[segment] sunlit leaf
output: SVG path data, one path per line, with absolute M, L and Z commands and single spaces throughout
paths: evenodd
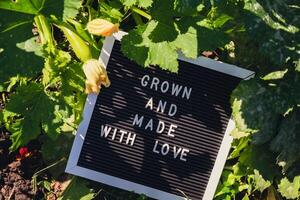
M 299 197 L 300 195 L 300 191 L 299 193 L 300 187 L 300 176 L 296 176 L 291 183 L 287 178 L 283 178 L 278 186 L 278 190 L 281 194 L 284 197 L 288 199 L 295 199 Z

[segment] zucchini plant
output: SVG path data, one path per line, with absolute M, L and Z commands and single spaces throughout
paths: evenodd
M 30 0 L 0 0 L 0 85 L 1 101 L 5 106 L 0 112 L 0 124 L 11 133 L 12 152 L 34 140 L 40 140 L 45 162 L 54 162 L 66 156 L 71 145 L 58 145 L 65 141 L 71 141 L 74 132 L 81 120 L 81 115 L 86 96 L 85 87 L 87 92 L 97 92 L 93 84 L 100 80 L 106 87 L 110 83 L 99 63 L 93 69 L 99 71 L 99 77 L 89 78 L 87 70 L 89 60 L 98 58 L 104 37 L 119 29 L 129 32 L 121 41 L 121 51 L 129 58 L 143 67 L 153 65 L 174 73 L 178 71 L 178 52 L 182 52 L 186 57 L 196 58 L 205 52 L 214 52 L 215 59 L 238 65 L 256 72 L 256 77 L 250 80 L 242 81 L 232 94 L 231 103 L 236 127 L 232 134 L 234 138 L 232 149 L 215 195 L 215 199 L 296 199 L 300 197 L 300 112 L 299 108 L 300 90 L 300 3 L 296 0 L 162 0 Z M 74 189 L 70 188 L 65 193 L 65 198 L 93 198 L 88 187 L 77 197 L 68 197 Z M 85 182 L 76 179 L 70 187 L 87 187 Z M 109 27 L 108 31 L 98 30 L 99 23 Z

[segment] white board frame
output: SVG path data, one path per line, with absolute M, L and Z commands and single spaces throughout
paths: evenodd
M 77 165 L 80 154 L 92 115 L 97 98 L 97 94 L 89 94 L 86 100 L 83 115 L 83 120 L 80 124 L 76 133 L 76 135 L 65 171 L 68 173 L 86 178 L 109 185 L 126 190 L 141 194 L 144 194 L 150 197 L 161 200 L 183 200 L 187 198 L 179 196 L 156 189 L 119 178 L 99 172 L 81 167 Z M 234 121 L 230 119 L 222 142 L 213 168 L 203 198 L 205 200 L 212 200 L 215 192 L 231 146 L 232 138 L 230 134 L 234 127 Z M 190 59 L 185 57 L 179 53 L 179 60 L 181 60 L 230 75 L 244 79 L 248 79 L 254 77 L 254 72 L 229 64 L 214 60 L 204 57 L 200 57 L 196 59 Z M 101 51 L 100 58 L 106 67 L 108 63 L 115 39 L 120 41 L 127 33 L 120 31 L 111 36 L 106 38 Z

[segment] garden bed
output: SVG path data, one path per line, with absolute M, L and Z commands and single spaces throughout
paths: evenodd
M 30 143 L 30 149 L 26 152 L 20 152 L 24 154 L 28 154 L 26 158 L 24 155 L 17 154 L 13 152 L 9 153 L 9 149 L 11 142 L 9 139 L 9 133 L 1 128 L 0 133 L 0 189 L 0 199 L 24 200 L 39 199 L 43 198 L 43 188 L 39 186 L 34 186 L 32 183 L 32 177 L 35 172 L 43 167 L 41 156 L 39 152 L 39 144 L 34 141 Z M 20 149 L 24 151 L 27 151 L 27 147 Z

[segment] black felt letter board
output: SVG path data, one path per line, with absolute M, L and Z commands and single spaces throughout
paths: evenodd
M 111 83 L 110 88 L 102 88 L 96 102 L 79 157 L 77 166 L 99 172 L 172 194 L 183 196 L 180 190 L 193 200 L 198 200 L 202 198 L 210 177 L 222 141 L 231 115 L 229 99 L 232 91 L 242 79 L 230 75 L 182 61 L 179 61 L 180 68 L 178 74 L 167 72 L 156 67 L 144 68 L 124 57 L 120 50 L 120 43 L 115 41 L 108 63 L 107 69 Z M 164 80 L 169 83 L 164 83 L 163 89 L 172 88 L 172 83 L 192 89 L 189 98 L 183 97 L 181 92 L 178 96 L 173 96 L 169 89 L 165 94 L 159 88 Z M 153 149 L 157 140 L 158 142 L 156 151 L 160 151 L 163 144 L 167 143 L 169 147 L 168 154 L 155 153 Z M 174 145 L 177 149 L 184 148 L 189 150 L 180 160 L 180 153 L 174 158 Z M 156 111 L 159 99 L 167 103 L 165 113 Z M 141 127 L 132 124 L 136 114 L 145 118 Z M 155 132 L 159 119 L 165 123 L 165 130 L 162 134 Z M 101 136 L 101 127 L 106 125 L 111 128 L 111 132 L 107 137 Z M 168 116 L 168 109 L 171 104 L 175 104 L 178 112 L 173 116 Z M 112 140 L 113 129 L 127 131 L 121 143 L 119 131 Z M 170 133 L 174 137 L 166 135 L 171 123 L 176 125 L 176 131 Z M 153 131 L 144 128 L 149 119 L 153 120 Z M 157 78 L 160 82 L 156 91 L 155 86 L 151 87 L 152 78 Z M 130 139 L 126 145 L 126 137 L 130 133 L 135 135 L 133 146 Z M 153 110 L 145 107 L 151 97 L 153 101 Z M 143 80 L 148 82 L 146 86 L 142 86 L 142 79 L 145 75 L 149 75 Z

